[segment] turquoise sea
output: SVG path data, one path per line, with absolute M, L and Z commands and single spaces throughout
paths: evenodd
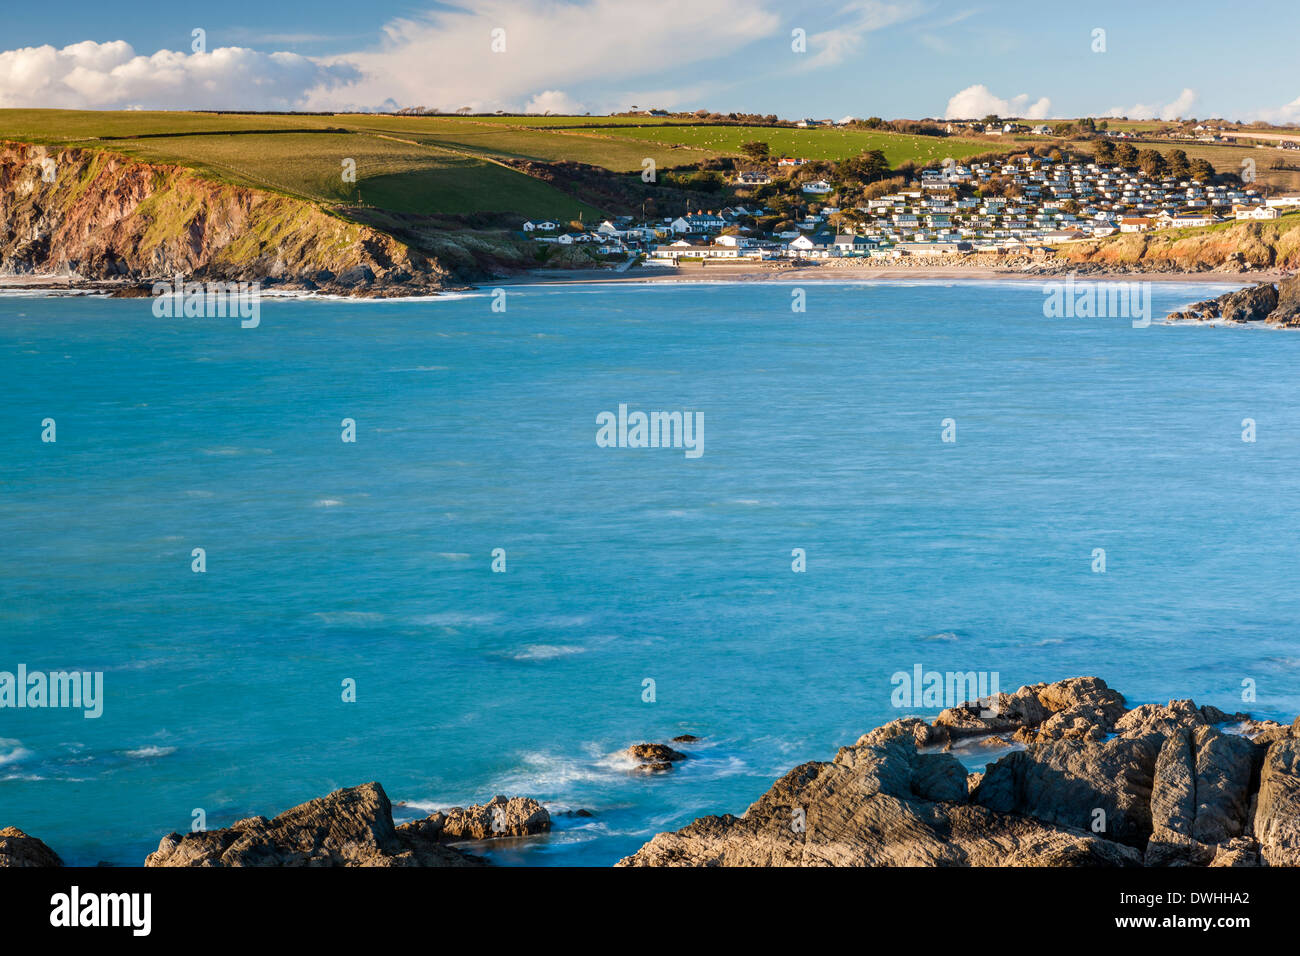
M 403 819 L 502 793 L 538 796 L 557 814 L 555 835 L 493 851 L 501 863 L 610 865 L 654 834 L 710 812 L 740 812 L 791 766 L 821 758 L 894 716 L 892 673 L 914 669 L 998 672 L 1001 686 L 1098 673 L 1137 703 L 1180 697 L 1289 720 L 1300 711 L 1300 508 L 1300 335 L 1268 330 L 1162 326 L 1134 329 L 1128 319 L 1044 318 L 1042 286 L 1032 283 L 807 283 L 807 312 L 792 313 L 789 284 L 616 284 L 510 288 L 501 313 L 488 291 L 427 302 L 264 300 L 258 329 L 227 319 L 155 319 L 148 300 L 6 296 L 0 306 L 0 669 L 103 671 L 104 715 L 88 720 L 77 710 L 0 709 L 0 821 L 41 837 L 70 863 L 138 865 L 169 830 L 187 831 L 198 808 L 212 828 L 373 779 L 383 783 Z M 597 447 L 597 415 L 619 408 L 702 412 L 705 451 Z M 687 732 L 705 738 L 671 775 L 632 777 L 617 751 Z M 1155 316 L 1221 289 L 1156 283 Z M 191 571 L 193 548 L 206 549 L 206 573 Z M 356 420 L 356 443 L 341 441 L 342 419 Z M 57 442 L 41 442 L 45 418 L 57 421 Z M 794 548 L 806 550 L 807 572 L 791 571 Z M 1242 441 L 1243 419 L 1254 419 L 1257 441 Z M 943 420 L 955 421 L 957 441 L 942 442 Z

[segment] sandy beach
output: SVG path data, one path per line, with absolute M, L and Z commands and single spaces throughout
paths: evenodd
M 672 267 L 657 266 L 637 267 L 622 271 L 612 268 L 568 269 L 542 269 L 478 281 L 473 287 L 585 284 L 595 282 L 643 283 L 648 282 L 846 282 L 914 280 L 954 282 L 969 281 L 1010 281 L 1043 282 L 1064 278 L 1070 271 L 1051 261 L 1015 268 L 972 264 L 894 263 L 878 265 L 843 264 L 843 259 L 797 264 L 784 262 L 691 264 Z M 1246 285 L 1279 281 L 1289 274 L 1283 270 L 1264 270 L 1247 272 L 1226 271 L 1177 273 L 1083 271 L 1076 274 L 1079 280 Z M 0 291 L 45 291 L 136 295 L 150 280 L 97 281 L 62 275 L 0 276 Z M 272 286 L 262 291 L 267 295 L 277 288 Z
M 841 265 L 830 262 L 795 265 L 784 263 L 734 263 L 664 267 L 640 267 L 621 272 L 610 269 L 539 270 L 497 281 L 499 285 L 542 284 L 566 284 L 596 282 L 674 282 L 801 281 L 857 282 L 879 280 L 1002 281 L 1044 282 L 1063 278 L 1069 270 L 1046 269 L 1041 265 L 1018 269 L 976 265 L 947 264 L 885 265 Z M 1134 281 L 1246 285 L 1279 281 L 1288 274 L 1280 269 L 1245 272 L 1152 273 L 1146 272 L 1079 272 L 1077 278 L 1095 281 Z

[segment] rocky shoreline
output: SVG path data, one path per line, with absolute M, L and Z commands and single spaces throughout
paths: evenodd
M 826 762 L 808 762 L 792 770 L 740 816 L 706 816 L 678 831 L 657 836 L 618 866 L 1300 866 L 1300 718 L 1290 727 L 1180 700 L 1129 709 L 1123 697 L 1094 676 L 1024 687 L 983 703 L 945 710 L 932 724 L 911 716 L 876 728 Z M 1009 751 L 976 773 L 968 773 L 951 750 Z
M 1267 282 L 1195 303 L 1182 310 L 1171 313 L 1168 317 L 1169 321 L 1217 322 L 1243 325 L 1256 323 L 1285 328 L 1300 328 L 1300 276 L 1292 276 L 1277 283 Z
M 1290 726 L 1183 700 L 1134 707 L 1096 676 L 1033 685 L 943 711 L 931 722 L 909 716 L 876 728 L 826 762 L 805 762 L 782 777 L 742 815 L 704 816 L 678 831 L 659 834 L 616 866 L 1300 866 L 1300 717 Z M 144 866 L 484 866 L 487 862 L 461 845 L 549 834 L 551 814 L 534 798 L 497 796 L 485 804 L 445 811 L 395 826 L 390 801 L 379 783 L 367 783 L 312 800 L 272 818 L 252 817 L 218 830 L 166 835 Z M 10 826 L 0 830 L 0 866 L 61 866 L 59 856 L 37 838 Z M 689 756 L 662 744 L 636 744 L 626 751 L 635 775 L 666 773 Z M 969 773 L 954 753 L 988 757 L 984 770 Z M 689 744 L 699 739 L 684 734 L 672 743 Z

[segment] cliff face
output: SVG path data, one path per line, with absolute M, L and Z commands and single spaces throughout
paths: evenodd
M 706 816 L 676 832 L 661 833 L 619 866 L 1300 866 L 1300 719 L 1292 728 L 1181 701 L 1127 708 L 1123 698 L 1096 677 L 1082 677 L 998 695 L 993 717 L 970 705 L 943 711 L 933 724 L 907 717 L 868 733 L 829 762 L 808 762 L 789 772 L 741 816 Z M 950 749 L 1009 751 L 980 773 L 968 774 Z
M 205 179 L 182 167 L 140 163 L 114 153 L 79 149 L 51 149 L 23 143 L 0 142 L 0 275 L 56 274 L 92 281 L 121 280 L 140 282 L 182 274 L 193 280 L 258 281 L 267 287 L 369 295 L 433 293 L 453 281 L 444 266 L 377 230 L 338 218 L 305 201 Z
M 1300 268 L 1300 217 L 1288 217 L 1274 222 L 1239 222 L 1225 228 L 1211 228 L 1184 234 L 1177 232 L 1135 233 L 1102 240 L 1064 244 L 1058 248 L 1057 259 L 1077 265 L 1154 272 L 1247 271 L 1251 269 L 1272 269 L 1291 270 Z

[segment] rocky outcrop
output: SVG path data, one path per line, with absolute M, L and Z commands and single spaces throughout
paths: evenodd
M 1300 267 L 1300 218 L 1285 216 L 1278 220 L 1268 222 L 1252 221 L 1233 222 L 1202 229 L 1173 229 L 1113 236 L 1103 239 L 1064 243 L 1056 247 L 1057 258 L 1082 274 L 1096 268 L 1120 271 L 1162 273 L 1233 272 L 1245 273 L 1262 270 L 1294 270 Z
M 46 844 L 14 827 L 0 828 L 0 868 L 17 867 L 62 867 L 64 862 Z
M 442 866 L 479 866 L 487 861 L 445 845 L 448 841 L 477 839 L 547 832 L 550 824 L 549 815 L 536 801 L 520 798 L 495 797 L 489 804 L 435 814 L 427 819 L 394 827 L 390 801 L 379 783 L 370 783 L 337 791 L 291 809 L 271 820 L 260 816 L 242 820 L 225 829 L 164 836 L 157 850 L 146 858 L 145 867 L 275 866 L 370 867 Z
M 624 754 L 634 762 L 632 773 L 647 775 L 665 773 L 671 771 L 675 763 L 687 759 L 687 755 L 663 744 L 655 743 L 643 743 L 630 746 Z
M 900 719 L 868 733 L 827 763 L 809 762 L 789 772 L 741 816 L 707 816 L 676 832 L 658 834 L 620 866 L 949 866 L 1170 866 L 1300 865 L 1300 739 L 1291 728 L 1183 700 L 1128 709 L 1122 696 L 1093 676 L 1025 687 L 942 713 L 931 725 L 917 718 Z M 951 751 L 952 746 L 1014 748 L 978 773 L 968 775 Z
M 417 835 L 422 838 L 439 842 L 449 842 L 538 835 L 548 833 L 551 826 L 551 819 L 547 810 L 535 799 L 521 797 L 509 798 L 499 795 L 487 803 L 466 808 L 455 807 L 445 811 L 439 811 L 424 819 L 401 825 L 397 829 L 399 835 Z
M 1168 317 L 1170 321 L 1221 321 L 1234 324 L 1263 323 L 1283 327 L 1300 327 L 1300 276 L 1291 276 L 1277 284 L 1265 283 L 1249 288 L 1230 292 L 1215 298 L 1194 303 L 1183 310 L 1173 312 Z
M 285 195 L 218 182 L 181 167 L 142 163 L 108 151 L 69 148 L 56 150 L 24 143 L 0 142 L 0 275 L 63 275 L 93 282 L 116 281 L 130 285 L 182 275 L 189 281 L 257 281 L 265 288 L 313 290 L 334 294 L 386 296 L 434 293 L 453 281 L 446 268 L 381 231 L 335 216 L 314 204 Z

